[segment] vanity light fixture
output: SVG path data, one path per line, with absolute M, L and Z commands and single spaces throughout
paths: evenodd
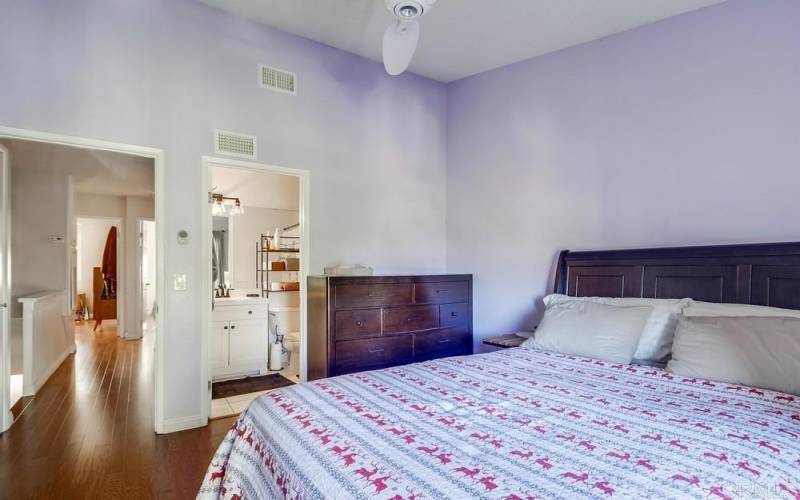
M 209 192 L 209 201 L 212 205 L 212 215 L 219 216 L 235 216 L 244 214 L 244 209 L 241 204 L 240 199 L 236 197 L 227 197 L 219 193 Z

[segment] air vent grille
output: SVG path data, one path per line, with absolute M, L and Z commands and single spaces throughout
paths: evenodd
M 262 87 L 280 92 L 287 93 L 293 95 L 297 95 L 297 79 L 294 73 L 264 65 L 260 65 L 260 83 Z
M 248 135 L 216 129 L 215 132 L 215 153 L 246 158 L 256 158 L 256 137 Z

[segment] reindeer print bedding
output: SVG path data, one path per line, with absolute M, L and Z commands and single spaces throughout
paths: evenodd
M 760 497 L 800 499 L 800 405 L 794 396 L 752 388 L 674 376 L 663 370 L 519 348 L 490 353 L 458 357 L 326 379 L 277 390 L 257 398 L 236 421 L 214 457 L 199 493 L 199 498 L 355 498 L 402 499 L 646 497 L 673 498 L 743 498 Z

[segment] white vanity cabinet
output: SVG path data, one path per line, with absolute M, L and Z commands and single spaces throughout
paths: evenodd
M 209 346 L 211 362 L 212 379 L 221 379 L 252 375 L 262 375 L 267 373 L 268 365 L 268 299 L 256 298 L 229 299 L 216 299 L 212 316 L 212 338 Z

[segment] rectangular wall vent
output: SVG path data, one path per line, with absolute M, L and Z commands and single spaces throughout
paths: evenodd
M 256 159 L 256 137 L 239 133 L 216 129 L 215 132 L 215 153 L 238 157 Z
M 293 95 L 297 95 L 297 79 L 296 74 L 291 72 L 264 65 L 260 65 L 260 85 L 264 88 Z

